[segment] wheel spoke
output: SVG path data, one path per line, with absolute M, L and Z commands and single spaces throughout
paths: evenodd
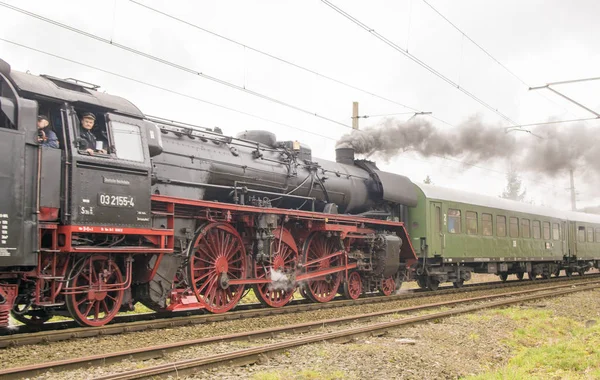
M 118 265 L 113 261 L 106 257 L 102 256 L 96 256 L 88 258 L 82 263 L 71 268 L 70 279 L 65 287 L 72 289 L 75 288 L 88 291 L 85 293 L 76 293 L 66 295 L 66 306 L 72 317 L 81 325 L 94 326 L 101 326 L 112 320 L 117 313 L 120 307 L 124 293 L 124 289 L 115 288 L 115 284 L 123 284 L 123 277 Z M 105 271 L 110 274 L 104 279 L 101 278 Z M 92 300 L 88 300 L 89 292 L 93 292 Z
M 83 315 L 86 319 L 88 317 L 94 305 L 94 302 L 92 301 L 90 301 L 85 311 L 85 312 L 82 313 L 82 317 Z

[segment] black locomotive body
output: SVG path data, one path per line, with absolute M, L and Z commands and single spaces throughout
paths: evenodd
M 355 160 L 350 149 L 338 149 L 336 162 L 313 158 L 310 148 L 295 141 L 278 142 L 272 133 L 252 130 L 233 138 L 214 131 L 148 118 L 127 100 L 96 91 L 96 85 L 12 71 L 9 65 L 0 60 L 0 190 L 3 196 L 0 200 L 0 326 L 8 324 L 8 313 L 28 324 L 42 323 L 54 315 L 68 315 L 85 325 L 97 326 L 109 322 L 119 310 L 131 308 L 136 301 L 161 310 L 204 308 L 214 313 L 233 309 L 247 287 L 253 288 L 260 301 L 272 307 L 285 306 L 301 283 L 301 293 L 314 301 L 329 302 L 338 292 L 352 298 L 377 289 L 390 295 L 417 259 L 403 224 L 406 207 L 416 205 L 415 186 L 405 177 L 379 171 L 373 162 Z M 45 114 L 58 137 L 59 149 L 41 147 L 36 128 L 36 117 Z M 92 131 L 99 146 L 91 152 L 83 148 L 80 121 L 85 113 L 92 113 L 96 120 Z

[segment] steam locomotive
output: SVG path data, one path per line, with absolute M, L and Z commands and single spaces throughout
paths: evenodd
M 352 148 L 338 148 L 336 162 L 314 158 L 309 147 L 296 141 L 278 141 L 272 132 L 250 130 L 232 138 L 218 131 L 147 117 L 127 100 L 97 91 L 97 87 L 88 83 L 14 71 L 6 62 L 0 60 L 0 212 L 0 326 L 8 326 L 9 315 L 26 324 L 41 324 L 55 315 L 67 315 L 86 326 L 99 326 L 110 322 L 119 310 L 131 310 L 138 301 L 154 310 L 169 311 L 204 309 L 217 314 L 231 310 L 250 287 L 263 304 L 278 308 L 288 303 L 297 289 L 313 302 L 328 302 L 340 293 L 352 300 L 371 290 L 391 295 L 418 260 L 403 222 L 417 201 L 416 188 L 407 177 L 380 171 L 374 162 L 355 159 Z M 45 114 L 59 139 L 59 150 L 40 146 L 37 139 L 36 117 Z M 90 111 L 96 118 L 92 133 L 103 148 L 92 152 L 82 148 L 81 117 Z

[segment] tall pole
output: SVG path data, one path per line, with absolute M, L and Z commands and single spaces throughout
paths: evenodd
M 358 102 L 353 102 L 352 117 L 352 128 L 353 130 L 357 130 L 359 129 L 359 125 L 358 108 Z
M 572 210 L 575 211 L 576 211 L 576 195 L 574 181 L 574 172 L 572 168 L 570 171 L 570 184 L 571 198 L 571 202 Z

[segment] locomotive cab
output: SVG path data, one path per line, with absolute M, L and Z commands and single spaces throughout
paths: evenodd
M 0 190 L 3 195 L 0 205 L 0 226 L 2 233 L 0 241 L 0 265 L 30 266 L 38 264 L 38 237 L 42 242 L 41 249 L 69 251 L 75 246 L 92 246 L 100 243 L 89 233 L 102 232 L 109 226 L 117 233 L 126 228 L 141 229 L 150 228 L 150 197 L 151 157 L 161 152 L 160 132 L 154 124 L 144 120 L 144 115 L 127 100 L 95 91 L 98 86 L 75 80 L 64 80 L 48 76 L 37 76 L 14 71 L 4 61 L 0 61 L 0 153 L 3 164 L 0 170 Z M 91 154 L 81 146 L 81 118 L 84 113 L 92 113 L 96 119 L 92 131 L 99 149 Z M 36 120 L 38 115 L 44 115 L 58 140 L 58 147 L 40 147 Z M 81 232 L 89 234 L 84 238 L 72 234 Z

